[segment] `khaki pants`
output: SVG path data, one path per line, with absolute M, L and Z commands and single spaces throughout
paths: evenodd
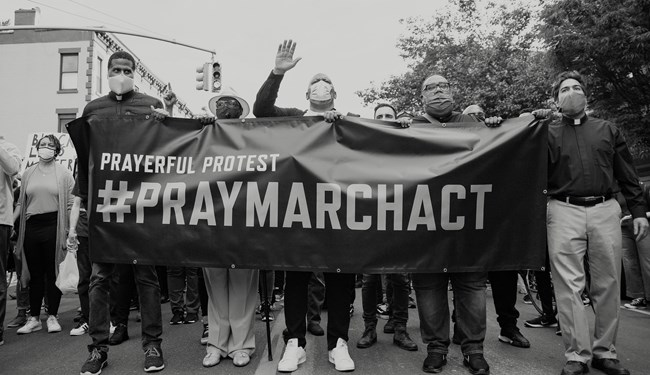
M 258 270 L 240 269 L 203 268 L 207 293 L 209 298 L 208 305 L 208 315 L 209 333 L 208 344 L 213 346 L 220 350 L 222 357 L 228 356 L 232 357 L 236 351 L 243 351 L 250 355 L 255 351 L 254 323 L 255 311 L 258 299 L 257 291 L 258 287 Z
M 547 231 L 549 255 L 562 335 L 566 350 L 565 355 L 566 359 L 585 363 L 593 358 L 617 358 L 615 343 L 618 328 L 620 299 L 621 247 L 622 241 L 620 224 L 621 210 L 616 200 L 612 199 L 592 207 L 582 207 L 551 199 L 547 208 Z M 585 270 L 583 261 L 587 255 L 591 279 L 590 292 L 595 312 L 595 322 L 593 344 L 589 328 L 586 308 L 583 304 L 581 295 L 586 283 Z

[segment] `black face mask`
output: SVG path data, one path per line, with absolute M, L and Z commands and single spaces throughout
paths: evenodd
M 242 108 L 234 108 L 225 107 L 221 108 L 217 108 L 216 111 L 216 117 L 219 119 L 235 119 L 240 117 L 243 111 Z

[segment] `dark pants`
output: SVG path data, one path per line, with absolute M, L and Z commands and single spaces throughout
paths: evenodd
M 27 285 L 23 286 L 21 283 L 22 266 L 22 262 L 16 258 L 15 252 L 13 255 L 16 268 L 16 277 L 17 281 L 16 286 L 17 310 L 29 310 L 30 306 L 29 295 L 29 286 Z M 11 242 L 10 246 L 14 246 L 16 244 Z
M 167 280 L 169 292 L 170 305 L 172 312 L 181 314 L 185 311 L 189 313 L 197 314 L 200 306 L 198 287 L 198 282 L 197 267 L 167 266 Z M 183 295 L 185 291 L 185 299 Z
M 420 329 L 423 342 L 428 344 L 428 352 L 447 354 L 450 343 L 450 316 L 448 298 L 448 285 L 451 280 L 454 293 L 454 301 L 457 319 L 456 325 L 461 337 L 461 350 L 464 355 L 483 353 L 483 346 L 486 330 L 486 286 L 487 272 L 468 272 L 467 273 L 435 274 L 413 274 L 413 286 L 416 293 L 418 313 L 420 320 Z
M 11 227 L 7 225 L 0 225 L 0 338 L 4 330 L 4 322 L 6 313 L 7 291 L 6 267 L 9 254 L 11 230 Z
M 90 302 L 90 310 L 89 333 L 92 339 L 92 344 L 88 347 L 90 352 L 95 348 L 104 351 L 108 351 L 109 326 L 110 321 L 109 304 L 109 285 L 113 274 L 116 268 L 116 264 L 102 263 L 93 263 L 89 292 Z M 132 266 L 134 271 L 139 296 L 142 319 L 142 346 L 145 350 L 150 346 L 161 346 L 162 320 L 160 302 L 160 289 L 156 272 L 155 266 Z
M 205 283 L 204 273 L 202 268 L 197 268 L 198 284 L 198 291 L 200 304 L 201 308 L 201 312 L 203 317 L 207 317 L 208 313 L 208 301 L 209 299 Z
M 307 322 L 321 323 L 321 318 L 320 314 L 325 300 L 325 280 L 322 272 L 313 273 L 310 277 L 308 287 L 308 298 L 307 302 L 308 306 L 307 315 Z
M 519 313 L 515 306 L 517 298 L 517 291 L 518 271 L 492 271 L 487 273 L 490 281 L 498 323 L 502 329 L 515 329 L 517 326 L 517 320 L 519 317 Z
M 115 295 L 114 299 L 113 312 L 111 317 L 115 325 L 120 324 L 128 325 L 128 319 L 130 311 L 131 301 L 137 294 L 137 288 L 134 273 L 134 266 L 127 264 L 115 264 L 115 272 L 117 275 L 117 282 L 113 282 Z
M 391 301 L 390 308 L 392 317 L 396 327 L 406 327 L 408 319 L 408 304 L 409 288 L 407 275 L 403 273 L 386 274 L 388 284 L 393 287 L 387 289 L 387 299 Z M 377 303 L 382 301 L 377 299 L 379 295 L 376 291 L 381 290 L 381 275 L 375 274 L 363 274 L 363 280 L 362 293 L 363 317 L 366 327 L 370 325 L 376 326 L 377 321 L 376 308 Z M 388 292 L 392 292 L 392 297 Z
M 25 228 L 24 250 L 30 274 L 30 315 L 36 317 L 40 316 L 40 309 L 44 296 L 47 295 L 48 311 L 48 315 L 57 315 L 62 293 L 55 285 L 56 279 L 56 252 L 64 249 L 56 249 L 56 242 L 57 212 L 34 215 L 27 220 Z
M 92 272 L 92 264 L 89 256 L 88 237 L 79 236 L 78 239 L 79 243 L 77 253 L 77 263 L 79 274 L 79 280 L 77 289 L 81 307 L 81 323 L 87 323 L 89 320 L 89 291 L 90 279 Z
M 549 258 L 547 253 L 546 260 L 546 266 L 545 271 L 536 271 L 535 276 L 536 282 L 539 298 L 541 302 L 543 314 L 549 317 L 555 316 L 555 312 L 553 306 L 553 294 L 554 294 L 552 285 L 551 281 L 550 266 Z
M 328 317 L 327 334 L 328 350 L 332 350 L 336 345 L 338 338 L 348 341 L 348 334 L 350 319 L 350 304 L 354 298 L 354 290 L 355 274 L 324 273 L 326 296 L 328 308 Z M 298 346 L 305 347 L 307 303 L 307 296 L 309 280 L 312 274 L 311 272 L 304 272 L 286 271 L 285 298 L 285 317 L 288 334 L 287 339 L 298 338 Z

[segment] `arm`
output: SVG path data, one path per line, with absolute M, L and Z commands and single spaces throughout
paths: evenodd
M 11 144 L 3 141 L 0 145 L 0 168 L 3 172 L 9 176 L 12 176 L 18 173 L 20 169 L 21 159 L 20 154 L 18 150 L 15 146 Z
M 81 203 L 81 198 L 77 196 L 74 196 L 74 201 L 70 212 L 69 223 L 69 230 L 67 240 L 68 244 L 72 245 L 76 244 L 77 238 L 76 227 L 78 222 Z
M 258 92 L 253 108 L 253 112 L 256 117 L 302 116 L 305 112 L 296 108 L 280 108 L 275 106 L 276 101 L 280 85 L 285 73 L 294 67 L 301 59 L 300 57 L 293 59 L 296 43 L 285 40 L 284 43 L 279 45 L 273 70 Z

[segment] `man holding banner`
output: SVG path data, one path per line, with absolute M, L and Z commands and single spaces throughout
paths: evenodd
M 296 43 L 286 40 L 278 48 L 274 69 L 258 92 L 253 111 L 256 117 L 307 116 L 322 115 L 326 121 L 331 122 L 343 116 L 334 107 L 335 91 L 330 78 L 324 74 L 316 74 L 310 81 L 306 95 L 311 107 L 306 111 L 295 108 L 279 108 L 274 105 L 280 85 L 285 73 L 296 65 L 300 58 L 293 59 Z M 328 310 L 327 340 L 330 361 L 338 371 L 352 371 L 355 367 L 347 348 L 348 334 L 350 319 L 349 307 L 354 299 L 355 274 L 330 273 L 324 272 Z M 311 272 L 286 271 L 285 314 L 288 340 L 284 355 L 278 365 L 278 372 L 291 372 L 297 370 L 298 365 L 306 361 L 305 345 L 307 302 L 307 287 L 311 276 Z
M 111 92 L 107 95 L 91 101 L 84 109 L 83 115 L 91 125 L 95 117 L 120 115 L 127 116 L 157 117 L 165 115 L 155 109 L 162 110 L 162 103 L 157 99 L 141 93 L 135 92 L 133 79 L 136 66 L 134 58 L 128 52 L 121 51 L 111 54 L 108 63 L 108 79 Z M 109 283 L 116 268 L 115 264 L 93 262 L 89 291 L 90 308 L 89 319 L 89 333 L 92 339 L 92 344 L 88 346 L 90 354 L 81 369 L 81 375 L 99 374 L 107 364 L 110 316 L 109 309 Z M 161 348 L 162 320 L 160 301 L 160 289 L 155 267 L 147 265 L 133 265 L 139 295 L 142 318 L 142 346 L 145 353 L 144 369 L 148 372 L 159 371 L 165 367 Z M 87 160 L 79 159 L 79 177 L 77 183 L 81 199 L 87 204 L 88 192 Z M 91 253 L 92 260 L 92 237 L 89 237 Z
M 427 347 L 428 354 L 423 364 L 423 372 L 439 373 L 447 362 L 450 328 L 450 321 L 448 301 L 448 285 L 450 281 L 454 292 L 457 330 L 464 359 L 463 364 L 467 366 L 472 374 L 489 374 L 489 366 L 483 355 L 483 344 L 486 332 L 486 289 L 487 273 L 482 271 L 476 272 L 432 273 L 413 273 L 413 285 L 417 296 L 421 336 Z M 454 103 L 450 85 L 446 79 L 439 75 L 432 75 L 423 82 L 421 89 L 421 98 L 425 115 L 413 119 L 413 124 L 422 123 L 446 127 L 445 123 L 477 122 L 474 117 L 452 111 Z

